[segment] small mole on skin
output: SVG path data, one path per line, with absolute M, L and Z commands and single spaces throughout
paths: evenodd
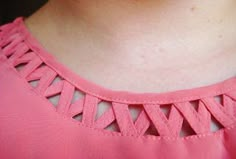
M 222 38 L 223 37 L 221 33 L 220 35 L 219 33 L 218 38 Z
M 195 11 L 196 7 L 194 6 L 190 8 L 191 11 Z

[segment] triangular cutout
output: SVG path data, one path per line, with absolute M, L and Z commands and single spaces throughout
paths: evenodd
M 32 81 L 28 81 L 31 86 L 35 88 L 38 86 L 40 80 L 30 80 Z
M 76 88 L 73 94 L 73 97 L 71 101 L 71 104 L 75 103 L 77 100 L 82 99 L 85 95 L 85 93 L 77 89 Z
M 149 135 L 156 136 L 160 136 L 157 130 L 153 124 L 151 122 L 148 128 L 145 132 L 144 135 Z
M 63 80 L 63 78 L 61 76 L 57 75 L 53 80 L 51 83 L 51 85 L 52 85 L 58 82 Z M 50 86 L 49 85 L 49 87 L 50 87 Z
M 132 104 L 128 105 L 128 106 L 130 113 L 130 115 L 133 121 L 134 122 L 135 122 L 140 114 L 143 110 L 143 105 L 137 104 Z
M 9 42 L 2 46 L 0 47 L 3 49 L 4 49 L 13 42 L 11 41 L 9 41 Z
M 14 66 L 17 71 L 19 72 L 29 63 L 27 62 L 23 62 L 25 63 L 21 63 L 19 64 Z
M 165 115 L 168 120 L 170 114 L 172 105 L 170 104 L 162 104 L 164 105 L 160 105 L 161 112 L 162 111 Z
M 82 122 L 82 113 L 81 113 L 79 114 L 78 114 L 72 117 L 74 119 L 78 121 Z
M 180 137 L 184 137 L 189 136 L 196 135 L 195 131 L 194 131 L 186 120 L 185 118 L 183 121 L 182 127 L 180 133 Z
M 58 94 L 51 96 L 47 97 L 48 101 L 49 100 L 56 108 L 59 102 L 60 98 L 60 96 L 61 95 L 59 92 Z
M 120 130 L 116 120 L 115 120 L 104 129 L 107 130 L 115 132 L 120 132 Z
M 214 96 L 215 101 L 223 106 L 223 95 L 216 95 L 218 96 Z
M 198 112 L 199 104 L 199 100 L 194 100 L 189 102 L 193 108 L 194 108 L 196 112 Z
M 111 102 L 106 101 L 102 101 L 98 103 L 97 106 L 97 110 L 96 114 L 95 119 L 96 120 L 102 116 L 105 112 L 109 110 L 112 106 Z
M 224 128 L 216 119 L 213 115 L 211 115 L 211 119 L 210 128 L 211 132 L 215 132 L 219 130 Z

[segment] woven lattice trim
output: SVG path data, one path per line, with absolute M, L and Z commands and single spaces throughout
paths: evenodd
M 7 62 L 14 67 L 21 76 L 23 78 L 32 86 L 35 92 L 47 99 L 52 106 L 60 113 L 70 118 L 87 126 L 106 131 L 110 131 L 120 133 L 124 135 L 142 136 L 149 135 L 159 136 L 180 137 L 207 133 L 216 131 L 220 129 L 225 128 L 235 123 L 236 119 L 236 91 L 232 90 L 226 93 L 220 95 L 189 101 L 173 103 L 159 104 L 147 104 L 143 103 L 137 104 L 128 104 L 105 100 L 87 93 L 80 90 L 60 75 L 52 68 L 47 65 L 25 42 L 25 36 L 18 30 L 17 25 L 8 24 L 0 28 L 0 55 L 5 57 Z

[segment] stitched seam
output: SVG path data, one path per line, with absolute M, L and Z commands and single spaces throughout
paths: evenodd
M 24 80 L 23 79 L 21 75 L 12 67 L 10 67 L 15 73 L 16 75 L 22 79 L 22 81 L 24 81 L 24 86 L 28 89 L 34 94 L 41 98 L 44 101 L 50 105 L 50 109 L 60 117 L 60 118 L 68 120 L 73 122 L 79 126 L 80 126 L 91 129 L 94 131 L 98 132 L 105 136 L 120 137 L 126 137 L 132 139 L 138 139 L 136 138 L 143 139 L 160 140 L 162 139 L 168 141 L 185 140 L 189 140 L 198 139 L 204 137 L 211 136 L 220 135 L 224 132 L 228 130 L 230 130 L 236 127 L 236 123 L 232 124 L 229 126 L 219 130 L 215 132 L 212 132 L 203 134 L 199 134 L 190 136 L 182 137 L 174 137 L 158 136 L 150 135 L 144 136 L 140 136 L 129 134 L 124 135 L 124 134 L 116 132 L 105 130 L 107 129 L 99 129 L 89 126 L 85 125 L 81 122 L 79 122 L 71 118 L 66 116 L 62 116 L 58 113 L 57 112 L 55 107 L 43 96 L 34 90 L 32 86 L 28 85 L 27 81 Z M 99 135 L 98 133 L 97 135 Z
M 127 100 L 120 98 L 110 98 L 93 92 L 88 89 L 85 88 L 78 84 L 78 82 L 73 79 L 69 78 L 63 74 L 60 70 L 57 69 L 53 66 L 52 66 L 46 61 L 44 59 L 41 55 L 37 50 L 41 50 L 36 47 L 38 49 L 36 50 L 31 44 L 31 43 L 28 38 L 29 34 L 27 37 L 26 35 L 24 40 L 27 45 L 40 59 L 52 69 L 56 72 L 61 76 L 70 82 L 71 82 L 72 85 L 76 85 L 80 90 L 90 94 L 99 98 L 106 99 L 104 100 L 109 100 L 113 101 L 114 100 L 122 102 L 136 102 L 140 103 L 140 101 L 134 100 Z M 213 91 L 211 95 L 202 96 L 200 95 L 186 97 L 168 101 L 169 100 L 142 100 L 141 103 L 159 103 L 157 102 L 163 103 L 167 103 L 180 102 L 188 100 L 199 99 L 201 98 L 214 96 L 228 92 L 235 89 L 236 91 L 236 88 L 234 88 L 230 87 L 230 88 L 222 90 L 217 91 Z M 21 30 L 18 31 L 21 32 L 24 36 L 24 32 Z M 201 87 L 196 87 L 199 88 Z
M 63 73 L 62 73 L 58 70 L 54 68 L 55 67 L 49 65 L 50 67 L 51 68 L 61 76 L 70 82 L 71 84 L 76 85 L 76 87 L 80 89 L 80 90 L 85 92 L 86 94 L 90 94 L 99 98 L 104 99 L 102 100 L 112 101 L 125 102 L 125 103 L 129 102 L 133 103 L 150 103 L 154 104 L 161 103 L 161 104 L 168 103 L 174 103 L 186 101 L 197 99 L 201 99 L 201 98 L 214 96 L 226 93 L 232 90 L 236 90 L 236 88 L 230 88 L 218 91 L 214 91 L 212 94 L 214 95 L 198 96 L 191 96 L 168 101 L 169 100 L 144 100 L 140 101 L 134 100 L 127 100 L 120 98 L 109 98 L 105 96 L 95 93 L 87 89 L 83 88 L 78 84 L 76 83 L 78 82 L 65 76 L 63 76 Z M 48 63 L 42 59 L 44 63 L 46 63 L 48 66 Z

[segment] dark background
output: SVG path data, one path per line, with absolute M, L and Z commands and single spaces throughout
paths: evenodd
M 3 24 L 11 21 L 15 18 L 19 16 L 28 16 L 30 15 L 44 4 L 48 0 L 0 0 L 0 24 Z

